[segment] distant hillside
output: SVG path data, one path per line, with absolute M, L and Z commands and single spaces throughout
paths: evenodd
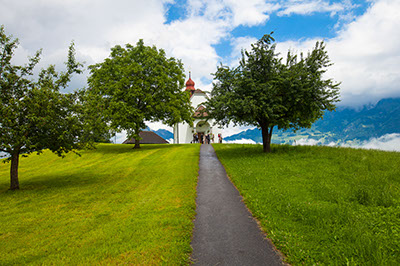
M 160 129 L 156 130 L 151 130 L 166 140 L 171 139 L 173 139 L 173 133 L 167 130 L 163 129 Z
M 278 131 L 276 128 L 272 140 L 273 143 L 290 143 L 301 138 L 309 138 L 319 140 L 323 143 L 337 142 L 357 142 L 367 140 L 373 137 L 378 137 L 392 133 L 400 133 L 400 98 L 390 98 L 379 101 L 374 107 L 365 107 L 359 111 L 348 108 L 338 108 L 337 111 L 325 113 L 324 118 L 316 122 L 311 129 L 302 129 L 294 133 L 291 131 Z M 258 143 L 262 143 L 261 132 L 259 129 L 247 130 L 225 138 L 226 141 L 230 141 L 244 139 L 250 139 Z

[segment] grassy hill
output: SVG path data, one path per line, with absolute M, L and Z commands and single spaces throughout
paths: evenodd
M 133 150 L 131 145 L 110 145 L 104 144 L 98 146 L 97 150 L 82 152 L 81 158 L 72 153 L 62 160 L 48 151 L 39 156 L 35 155 L 20 160 L 20 180 L 21 190 L 13 192 L 7 190 L 9 186 L 9 164 L 0 164 L 0 265 L 49 264 L 141 264 L 188 264 L 191 251 L 190 244 L 193 226 L 199 154 L 199 145 L 143 145 L 141 150 Z
M 297 265 L 400 265 L 400 167 L 400 153 L 342 148 L 278 145 L 272 146 L 272 154 L 262 153 L 262 145 L 214 144 L 218 157 L 226 168 L 228 174 L 243 196 L 246 204 L 253 214 L 260 222 L 263 229 L 279 250 L 285 254 L 289 263 Z

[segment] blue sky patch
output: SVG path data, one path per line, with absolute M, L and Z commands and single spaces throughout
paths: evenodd
M 169 24 L 177 20 L 181 20 L 185 18 L 186 18 L 187 14 L 186 5 L 186 1 L 175 1 L 176 3 L 171 4 L 169 3 L 165 4 L 166 16 L 167 20 L 166 20 L 165 24 Z

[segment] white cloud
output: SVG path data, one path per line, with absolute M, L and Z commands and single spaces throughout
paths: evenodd
M 124 129 L 122 132 L 114 134 L 116 135 L 112 137 L 111 140 L 114 143 L 120 144 L 124 142 L 127 138 L 127 133 Z
M 359 144 L 343 143 L 337 143 L 331 142 L 327 144 L 323 144 L 324 146 L 337 147 L 348 147 L 353 148 L 372 149 L 388 151 L 395 151 L 400 152 L 400 133 L 394 133 L 392 134 L 387 134 L 378 138 L 372 138 Z M 302 138 L 302 139 L 296 141 L 291 145 L 299 145 L 301 146 L 306 145 L 313 146 L 322 144 L 324 139 L 318 139 L 320 140 Z
M 146 45 L 155 45 L 166 50 L 168 56 L 172 56 L 183 60 L 186 71 L 191 70 L 198 86 L 205 87 L 210 84 L 203 84 L 201 80 L 211 80 L 216 67 L 221 59 L 212 46 L 229 36 L 231 30 L 238 25 L 256 25 L 264 22 L 269 18 L 265 13 L 273 9 L 273 5 L 266 3 L 262 0 L 242 1 L 229 0 L 223 1 L 213 1 L 203 0 L 189 1 L 186 5 L 187 11 L 181 19 L 166 25 L 166 8 L 164 4 L 172 1 L 154 0 L 145 1 L 135 0 L 119 0 L 110 2 L 105 0 L 65 1 L 35 0 L 3 1 L 1 3 L 0 15 L 8 33 L 11 33 L 20 38 L 22 48 L 18 58 L 20 61 L 25 60 L 27 55 L 32 55 L 36 50 L 43 48 L 43 56 L 39 68 L 52 64 L 62 67 L 66 57 L 68 46 L 71 40 L 75 40 L 78 60 L 87 62 L 85 66 L 100 62 L 109 55 L 110 48 L 117 44 L 123 45 L 127 43 L 135 44 L 140 38 L 144 39 Z
M 251 48 L 251 44 L 254 44 L 258 39 L 254 37 L 248 36 L 243 37 L 231 38 L 231 41 L 232 51 L 227 63 L 229 67 L 237 67 L 241 58 L 241 51 L 244 50 L 250 50 Z
M 302 1 L 294 0 L 290 0 L 285 3 L 284 9 L 278 12 L 278 16 L 287 16 L 292 14 L 309 15 L 316 12 L 328 12 L 332 15 L 336 14 L 336 12 L 342 11 L 347 8 L 345 4 L 339 3 L 334 3 L 330 4 L 329 1 L 315 0 Z
M 310 139 L 306 138 L 302 138 L 298 140 L 294 142 L 293 141 L 293 146 L 314 146 L 320 144 L 320 140 Z
M 240 139 L 240 140 L 224 141 L 223 139 L 223 143 L 228 143 L 243 144 L 257 144 L 256 142 L 250 139 Z
M 231 9 L 233 16 L 233 25 L 236 26 L 240 25 L 253 26 L 265 23 L 269 18 L 269 14 L 276 10 L 280 8 L 280 4 L 275 4 L 269 3 L 263 0 L 249 0 L 245 1 L 235 0 L 224 0 L 225 4 Z
M 361 148 L 368 149 L 375 149 L 389 151 L 395 151 L 400 152 L 400 134 L 396 133 L 392 134 L 389 134 L 382 136 L 378 138 L 371 138 L 370 140 L 366 141 L 361 144 Z
M 135 43 L 142 37 L 147 45 L 155 45 L 166 50 L 168 56 L 172 56 L 182 59 L 187 72 L 192 71 L 196 87 L 209 90 L 211 86 L 210 81 L 220 61 L 232 66 L 236 65 L 242 48 L 249 48 L 257 39 L 250 36 L 233 37 L 230 32 L 239 25 L 252 26 L 268 23 L 269 15 L 277 11 L 280 15 L 299 14 L 309 14 L 317 12 L 337 13 L 351 21 L 351 1 L 335 3 L 323 0 L 298 1 L 228 0 L 191 0 L 186 3 L 186 13 L 179 19 L 166 25 L 166 3 L 172 1 L 154 0 L 145 1 L 135 0 L 117 0 L 112 2 L 105 0 L 64 1 L 56 0 L 26 0 L 12 1 L 0 0 L 0 16 L 7 32 L 20 38 L 21 46 L 14 60 L 25 63 L 27 55 L 33 55 L 36 50 L 43 48 L 42 62 L 39 68 L 52 63 L 62 69 L 70 41 L 75 40 L 78 60 L 86 62 L 86 66 L 101 61 L 109 55 L 110 48 L 117 44 Z M 386 0 L 378 0 L 373 2 L 367 12 L 350 23 L 333 39 L 327 41 L 327 49 L 335 65 L 329 71 L 329 75 L 342 82 L 342 94 L 343 104 L 351 104 L 353 100 L 361 103 L 389 96 L 400 95 L 398 85 L 400 81 L 400 38 L 398 31 L 400 24 L 400 1 Z M 212 46 L 226 39 L 231 40 L 233 51 L 229 58 L 221 58 Z M 316 39 L 293 42 L 279 43 L 278 49 L 290 47 L 307 51 L 311 49 Z M 75 79 L 73 88 L 85 86 L 85 77 Z
M 255 128 L 257 127 L 251 126 L 234 126 L 233 123 L 231 123 L 227 126 L 223 127 L 222 131 L 222 135 L 224 138 L 229 136 L 234 135 L 246 130 L 250 130 Z
M 329 68 L 327 75 L 337 81 L 342 82 L 341 89 L 341 97 L 343 105 L 351 105 L 356 106 L 373 102 L 385 97 L 396 97 L 400 96 L 400 50 L 400 34 L 398 34 L 400 26 L 400 1 L 382 0 L 374 2 L 364 15 L 359 17 L 341 30 L 336 38 L 325 40 L 328 53 L 334 65 Z M 288 48 L 305 52 L 311 50 L 317 41 L 321 41 L 322 37 L 304 40 L 283 42 L 278 44 L 278 50 L 285 54 Z
M 160 122 L 146 122 L 145 124 L 152 130 L 157 131 L 155 130 L 163 129 L 167 130 L 171 132 L 173 132 L 173 128 Z
M 359 100 L 363 104 L 368 99 L 376 100 L 384 97 L 393 96 L 400 96 L 400 64 L 400 34 L 398 34 L 400 26 L 400 1 L 394 1 L 382 0 L 376 2 L 365 14 L 347 26 L 335 39 L 328 41 L 327 48 L 331 55 L 332 60 L 335 64 L 330 72 L 335 79 L 343 81 L 342 90 L 342 97 L 345 104 Z

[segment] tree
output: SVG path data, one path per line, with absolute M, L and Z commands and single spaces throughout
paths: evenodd
M 78 112 L 80 115 L 81 122 L 84 126 L 84 131 L 81 137 L 81 141 L 85 143 L 111 143 L 111 139 L 112 135 L 106 119 L 105 112 L 105 106 L 102 100 L 101 96 L 95 94 L 90 90 L 86 89 L 82 89 L 76 92 L 77 98 L 77 106 L 79 110 Z
M 108 118 L 110 126 L 115 131 L 127 130 L 127 138 L 135 138 L 135 148 L 140 148 L 140 131 L 145 127 L 145 121 L 160 121 L 171 126 L 178 122 L 185 121 L 192 124 L 192 109 L 187 92 L 182 91 L 184 80 L 182 63 L 174 58 L 167 58 L 165 53 L 162 49 L 158 50 L 155 46 L 151 47 L 145 46 L 143 40 L 139 40 L 135 46 L 127 44 L 125 48 L 118 45 L 111 49 L 111 55 L 101 63 L 89 67 L 91 74 L 88 80 L 89 88 L 93 94 L 101 95 L 105 106 L 105 114 Z
M 41 153 L 43 149 L 49 149 L 60 156 L 81 146 L 79 139 L 84 130 L 75 109 L 75 94 L 62 94 L 59 89 L 66 88 L 73 73 L 80 73 L 81 64 L 77 63 L 74 56 L 75 52 L 73 42 L 69 48 L 67 65 L 67 71 L 58 73 L 53 65 L 41 70 L 35 82 L 32 78 L 34 68 L 40 59 L 40 50 L 33 56 L 25 66 L 17 66 L 12 64 L 12 56 L 18 45 L 18 40 L 6 35 L 4 27 L 0 26 L 0 151 L 10 155 L 6 161 L 11 161 L 10 174 L 10 190 L 19 189 L 18 168 L 20 155 L 26 156 L 34 152 Z
M 214 75 L 215 81 L 210 98 L 205 105 L 213 118 L 221 125 L 228 125 L 231 121 L 235 124 L 256 126 L 262 130 L 263 152 L 269 152 L 273 129 L 276 125 L 280 129 L 291 129 L 296 130 L 302 127 L 310 127 L 317 120 L 323 116 L 325 110 L 331 111 L 335 109 L 335 102 L 339 101 L 339 83 L 335 83 L 330 79 L 324 79 L 323 75 L 331 64 L 323 42 L 317 42 L 313 50 L 306 55 L 294 55 L 289 51 L 287 55 L 286 64 L 282 63 L 283 59 L 275 52 L 274 40 L 270 34 L 266 34 L 252 46 L 251 51 L 244 51 L 239 66 L 231 69 L 225 66 L 219 67 Z

